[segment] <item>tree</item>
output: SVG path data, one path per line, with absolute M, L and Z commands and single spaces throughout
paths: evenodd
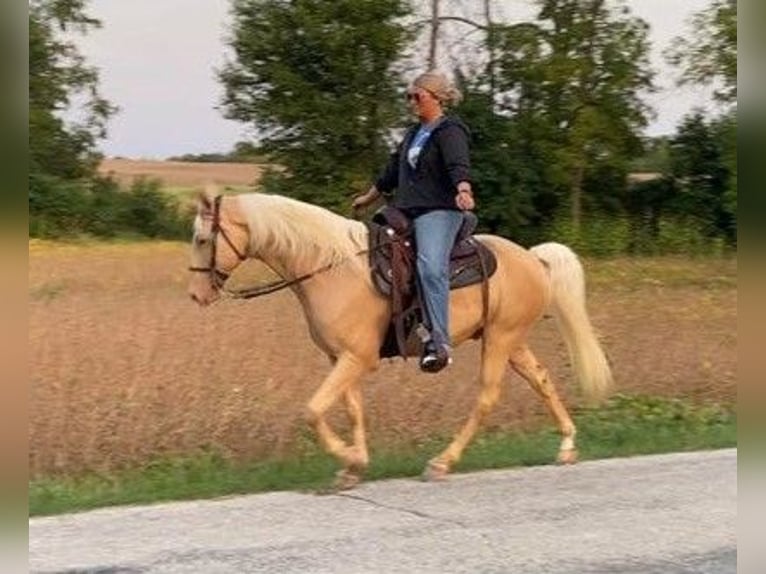
M 29 122 L 30 176 L 43 174 L 67 180 L 82 178 L 93 174 L 97 159 L 96 140 L 105 136 L 106 121 L 117 110 L 98 94 L 98 74 L 94 68 L 87 66 L 74 44 L 59 37 L 64 32 L 86 33 L 89 29 L 99 26 L 99 22 L 85 14 L 85 0 L 31 0 L 29 8 Z M 83 108 L 85 120 L 77 125 L 66 125 L 60 114 L 67 109 L 78 94 L 84 96 Z
M 703 186 L 692 193 L 711 201 L 703 206 L 707 224 L 725 235 L 732 244 L 736 244 L 737 222 L 737 120 L 736 113 L 737 89 L 737 0 L 713 0 L 708 8 L 695 14 L 692 19 L 693 33 L 689 39 L 680 37 L 674 42 L 674 47 L 665 53 L 670 63 L 681 68 L 680 84 L 717 84 L 713 95 L 719 102 L 731 104 L 729 111 L 721 117 L 707 125 L 699 113 L 688 117 L 680 127 L 676 138 L 677 150 L 677 169 L 688 170 L 695 164 L 692 159 L 699 156 L 712 156 L 717 163 L 707 166 L 699 165 L 692 170 L 692 177 L 697 170 L 704 174 L 702 181 L 694 177 L 690 180 Z M 725 173 L 725 181 L 718 181 L 719 173 Z M 692 141 L 695 136 L 702 137 L 700 141 Z
M 408 6 L 404 0 L 233 0 L 233 32 L 229 42 L 235 58 L 226 64 L 219 76 L 225 88 L 224 107 L 226 117 L 253 124 L 262 135 L 262 150 L 285 170 L 272 173 L 266 184 L 273 190 L 335 208 L 347 205 L 349 193 L 366 185 L 381 166 L 387 153 L 385 138 L 402 111 L 397 90 L 398 76 L 393 69 L 409 38 L 401 19 L 407 14 Z
M 718 119 L 715 124 L 716 136 L 722 147 L 722 158 L 723 164 L 727 171 L 728 177 L 724 193 L 722 209 L 728 218 L 729 224 L 727 228 L 727 234 L 730 240 L 736 243 L 737 237 L 737 215 L 738 203 L 737 199 L 738 185 L 737 117 L 736 112 L 732 111 Z
M 670 164 L 669 153 L 670 144 L 668 136 L 644 137 L 643 147 L 644 151 L 642 155 L 635 158 L 630 162 L 629 168 L 631 172 L 659 174 L 665 175 L 669 173 L 670 169 Z
M 594 174 L 610 172 L 609 180 L 620 180 L 614 174 L 625 173 L 628 159 L 641 151 L 640 131 L 647 125 L 648 108 L 641 98 L 643 92 L 652 89 L 652 75 L 648 60 L 648 26 L 643 20 L 631 16 L 629 10 L 622 3 L 617 10 L 608 9 L 605 0 L 540 0 L 537 22 L 506 26 L 496 31 L 499 88 L 505 95 L 504 107 L 523 125 L 534 126 L 533 134 L 546 138 L 546 154 L 550 156 L 550 179 L 563 191 L 561 202 L 568 205 L 573 229 L 580 228 L 587 184 Z
M 513 158 L 508 152 L 511 147 L 510 141 L 513 137 L 510 119 L 496 116 L 492 108 L 491 96 L 477 88 L 466 84 L 463 88 L 466 98 L 454 111 L 470 126 L 471 138 L 471 158 L 473 185 L 481 215 L 480 220 L 482 227 L 494 233 L 515 237 L 515 232 L 528 221 L 526 211 L 529 206 L 517 192 L 518 186 L 518 175 L 511 165 Z
M 731 195 L 732 165 L 728 154 L 731 144 L 730 140 L 737 127 L 731 123 L 733 117 L 725 117 L 719 120 L 707 121 L 701 112 L 696 112 L 684 118 L 671 143 L 671 163 L 672 175 L 678 189 L 675 208 L 678 213 L 695 219 L 704 232 L 710 237 L 724 237 L 733 245 L 736 241 L 736 191 Z
M 481 226 L 485 230 L 512 238 L 517 241 L 530 244 L 541 240 L 540 227 L 552 214 L 552 184 L 548 179 L 550 167 L 545 127 L 534 115 L 511 116 L 496 112 L 492 90 L 490 70 L 490 90 L 483 82 L 488 78 L 482 74 L 470 82 L 463 80 L 464 101 L 454 110 L 470 127 L 472 174 Z
M 697 13 L 693 16 L 691 25 L 692 31 L 689 38 L 677 37 L 673 43 L 673 47 L 666 52 L 666 58 L 671 64 L 682 68 L 682 74 L 679 80 L 679 84 L 708 84 L 717 81 L 721 86 L 715 90 L 714 95 L 717 100 L 726 103 L 737 102 L 737 0 L 713 0 L 708 8 Z

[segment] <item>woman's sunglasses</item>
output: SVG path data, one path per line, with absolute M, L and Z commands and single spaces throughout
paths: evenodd
M 421 94 L 420 94 L 416 92 L 409 92 L 407 93 L 406 94 L 406 99 L 408 102 L 413 101 L 417 103 L 420 103 L 421 99 Z
M 414 101 L 419 104 L 424 98 L 424 94 L 420 92 L 409 92 L 409 90 L 406 94 L 406 98 L 407 102 Z M 418 88 L 422 91 L 429 95 L 434 99 L 438 101 L 440 99 L 432 92 L 424 88 Z

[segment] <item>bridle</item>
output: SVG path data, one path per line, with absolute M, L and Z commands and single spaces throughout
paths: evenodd
M 226 281 L 229 277 L 230 273 L 218 269 L 216 261 L 218 235 L 220 234 L 240 261 L 245 261 L 248 257 L 237 249 L 224 229 L 220 226 L 220 205 L 223 196 L 219 195 L 214 198 L 211 228 L 211 253 L 209 263 L 207 267 L 198 267 L 190 266 L 188 271 L 197 272 L 209 273 L 213 285 L 218 289 L 222 289 Z
M 303 282 L 334 267 L 338 263 L 332 262 L 310 272 L 289 280 L 282 280 L 256 287 L 234 290 L 228 290 L 223 287 L 230 276 L 230 273 L 218 269 L 216 259 L 218 235 L 221 235 L 240 261 L 245 261 L 248 257 L 238 250 L 220 223 L 220 204 L 223 196 L 219 195 L 214 198 L 211 228 L 211 254 L 208 266 L 204 267 L 189 266 L 189 271 L 196 272 L 209 273 L 213 286 L 224 295 L 236 299 L 248 299 L 272 293 Z M 354 255 L 366 254 L 370 251 L 366 249 L 360 251 Z

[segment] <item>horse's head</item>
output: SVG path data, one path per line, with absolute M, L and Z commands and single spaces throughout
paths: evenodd
M 194 301 L 203 306 L 208 305 L 219 298 L 221 289 L 231 273 L 246 257 L 249 238 L 246 225 L 236 218 L 236 206 L 231 204 L 231 200 L 215 194 L 211 188 L 207 188 L 198 199 L 196 216 L 194 222 L 190 270 L 192 274 L 189 286 L 189 294 Z

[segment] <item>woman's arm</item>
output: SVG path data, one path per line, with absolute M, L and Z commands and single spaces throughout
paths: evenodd
M 374 186 L 380 193 L 387 194 L 391 192 L 397 187 L 399 174 L 400 153 L 401 143 L 394 152 L 389 157 L 389 159 L 385 169 L 377 180 Z
M 449 179 L 456 191 L 462 182 L 466 182 L 470 189 L 470 164 L 468 134 L 461 126 L 453 124 L 445 127 L 439 134 L 439 142 L 442 155 Z

